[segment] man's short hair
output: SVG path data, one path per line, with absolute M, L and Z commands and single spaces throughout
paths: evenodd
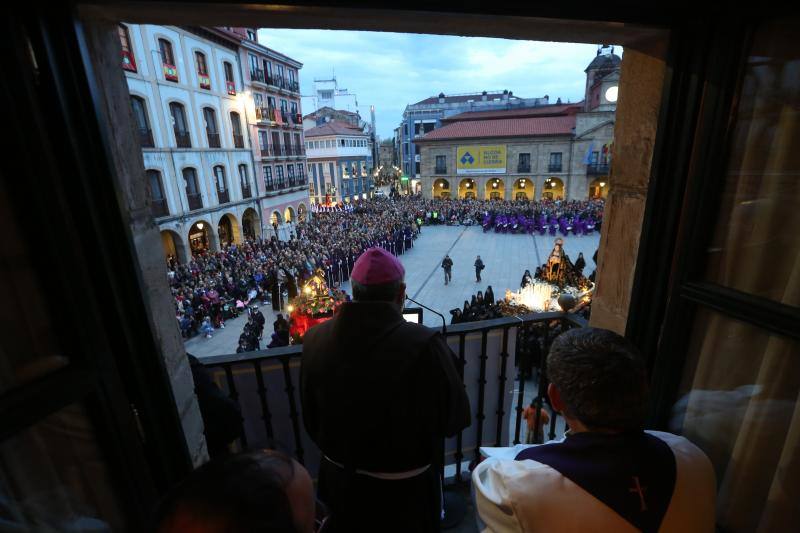
M 648 390 L 646 370 L 643 359 L 635 346 L 623 337 L 609 330 L 588 327 L 572 329 L 558 336 L 551 345 L 547 360 L 547 374 L 550 380 L 557 388 L 566 407 L 566 414 L 578 420 L 590 429 L 609 429 L 622 431 L 642 429 L 647 410 Z
M 365 285 L 357 282 L 351 279 L 351 285 L 354 301 L 382 301 L 391 302 L 395 300 L 404 280 L 397 280 L 390 282 L 381 284 Z
M 248 452 L 210 461 L 191 473 L 183 482 L 173 489 L 160 505 L 156 513 L 154 530 L 160 533 L 200 530 L 207 531 L 266 531 L 280 533 L 296 533 L 291 506 L 286 490 L 294 475 L 294 465 L 291 458 L 282 453 L 270 450 Z

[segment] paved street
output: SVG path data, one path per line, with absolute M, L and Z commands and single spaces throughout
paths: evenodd
M 406 271 L 407 292 L 410 297 L 442 313 L 449 324 L 451 308 L 460 307 L 475 294 L 491 285 L 496 298 L 502 298 L 506 289 L 517 290 L 524 270 L 528 269 L 532 272 L 545 261 L 553 246 L 554 237 L 487 233 L 479 227 L 425 226 L 413 249 L 400 257 Z M 226 323 L 226 329 L 216 331 L 212 339 L 197 336 L 186 343 L 187 350 L 199 357 L 234 352 L 246 318 L 242 316 Z M 592 257 L 599 244 L 599 233 L 589 236 L 571 236 L 564 238 L 564 248 L 574 263 L 579 252 L 583 253 L 587 264 L 583 272 L 588 276 L 595 267 Z M 446 286 L 440 265 L 445 253 L 449 253 L 454 263 L 452 282 Z M 486 266 L 482 274 L 482 283 L 475 283 L 473 262 L 479 253 Z M 263 348 L 267 343 L 271 325 L 275 318 L 270 306 L 260 306 L 267 319 Z M 441 318 L 424 310 L 424 324 L 436 327 L 441 325 Z M 345 283 L 342 288 L 350 294 L 350 283 Z

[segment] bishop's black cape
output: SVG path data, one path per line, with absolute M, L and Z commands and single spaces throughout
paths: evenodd
M 320 468 L 320 496 L 332 509 L 332 526 L 338 522 L 337 530 L 413 531 L 438 531 L 439 501 L 438 475 L 443 439 L 470 425 L 470 412 L 467 396 L 456 369 L 455 357 L 440 334 L 426 327 L 406 322 L 394 305 L 382 302 L 355 302 L 343 304 L 334 318 L 309 330 L 304 337 L 300 387 L 304 423 L 309 434 L 328 458 L 345 467 L 341 468 L 324 459 Z M 400 481 L 382 480 L 351 473 L 355 469 L 381 473 L 406 472 L 429 464 L 433 465 L 423 475 Z

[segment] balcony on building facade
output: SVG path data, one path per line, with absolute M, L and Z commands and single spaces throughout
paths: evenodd
M 160 217 L 169 216 L 169 211 L 166 199 L 163 198 L 159 199 L 151 199 L 151 214 L 156 218 Z
M 139 135 L 140 143 L 143 148 L 154 148 L 154 142 L 152 132 L 149 128 L 141 128 L 137 131 L 139 131 Z
M 557 173 L 562 172 L 562 165 L 560 164 L 552 164 L 548 165 L 548 172 L 553 173 Z
M 524 379 L 522 367 L 516 369 L 513 364 L 523 353 L 526 335 L 543 327 L 545 338 L 556 333 L 552 329 L 556 324 L 563 330 L 586 327 L 587 321 L 574 313 L 548 312 L 458 324 L 448 327 L 445 338 L 465 370 L 461 378 L 467 393 L 477 407 L 469 426 L 445 446 L 445 465 L 453 470 L 444 483 L 458 485 L 469 481 L 468 461 L 479 458 L 479 446 L 510 446 L 526 441 L 525 407 L 531 399 L 541 406 L 546 402 L 547 382 L 544 378 L 537 384 Z M 209 356 L 202 359 L 202 364 L 211 372 L 229 376 L 221 385 L 223 392 L 245 413 L 240 437 L 236 445 L 242 449 L 258 449 L 268 445 L 273 432 L 282 441 L 295 443 L 293 455 L 314 472 L 320 452 L 303 431 L 302 413 L 297 407 L 296 391 L 299 385 L 299 375 L 295 368 L 299 366 L 303 347 L 296 345 L 243 353 Z M 563 437 L 564 426 L 559 413 L 553 412 L 549 425 L 535 420 L 532 441 L 538 443 Z M 255 381 L 274 384 L 272 390 L 278 392 L 267 397 L 269 388 L 251 386 Z M 336 197 L 336 191 L 330 188 L 319 193 Z M 507 383 L 514 383 L 513 392 L 509 393 Z M 478 434 L 477 444 L 470 436 Z
M 220 137 L 218 133 L 208 133 L 208 143 L 210 148 L 221 148 Z
M 290 176 L 288 179 L 289 187 L 295 187 L 298 183 L 297 178 L 294 176 Z
M 224 204 L 229 203 L 230 199 L 229 198 L 229 194 L 227 189 L 223 190 L 219 190 L 217 191 L 218 195 L 219 204 Z
M 175 82 L 179 82 L 177 67 L 173 65 L 166 63 L 162 63 L 163 71 L 166 80 Z
M 286 151 L 287 149 L 287 154 L 285 155 L 298 156 L 302 156 L 305 154 L 305 150 L 304 146 L 300 145 L 294 145 L 290 146 L 287 146 Z
M 517 167 L 517 172 L 520 173 L 528 173 L 531 171 L 531 167 L 530 163 L 519 163 Z
M 434 172 L 436 174 L 445 174 L 447 173 L 447 169 L 446 165 L 444 166 L 436 166 Z
M 234 134 L 233 136 L 234 144 L 235 148 L 240 148 L 238 149 L 244 148 L 244 139 L 243 135 L 239 134 Z
M 245 199 L 251 198 L 252 194 L 251 187 L 249 183 L 242 185 L 242 197 Z
M 178 148 L 192 148 L 191 142 L 191 138 L 189 132 L 185 132 L 175 131 L 176 144 Z
M 190 211 L 201 209 L 203 208 L 203 204 L 201 195 L 199 194 L 187 194 L 188 204 Z
M 235 86 L 235 83 L 232 81 L 226 81 L 226 87 L 228 96 L 229 95 L 234 96 L 237 94 Z
M 251 81 L 263 83 L 265 83 L 265 74 L 263 70 L 261 69 L 251 69 L 250 74 Z
M 598 175 L 606 175 L 609 173 L 609 169 L 610 165 L 606 163 L 591 163 L 587 165 L 587 176 Z

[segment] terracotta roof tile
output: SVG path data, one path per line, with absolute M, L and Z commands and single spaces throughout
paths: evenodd
M 445 118 L 441 122 L 448 122 L 468 120 L 480 120 L 490 118 L 526 117 L 569 114 L 580 111 L 583 106 L 583 101 L 577 103 L 548 105 L 515 109 L 478 111 L 465 112 Z
M 307 130 L 303 133 L 306 138 L 311 137 L 331 135 L 362 135 L 366 136 L 366 134 L 359 129 L 342 122 L 333 121 Z
M 520 137 L 558 135 L 571 135 L 577 119 L 574 115 L 565 115 L 563 116 L 554 116 L 481 120 L 472 120 L 455 122 L 434 130 L 414 142 L 420 142 L 451 139 L 460 139 L 502 137 Z

